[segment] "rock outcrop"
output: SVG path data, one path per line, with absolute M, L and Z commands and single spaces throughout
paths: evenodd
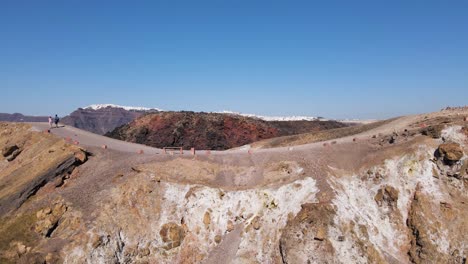
M 0 170 L 0 179 L 2 183 L 0 186 L 0 214 L 4 214 L 10 210 L 17 208 L 42 187 L 58 178 L 61 179 L 70 175 L 75 168 L 86 161 L 86 153 L 81 149 L 51 135 L 30 131 L 29 126 L 25 124 L 16 124 L 0 123 L 0 146 L 2 149 L 2 155 L 9 164 Z
M 8 122 L 48 122 L 48 116 L 31 116 L 25 115 L 18 113 L 11 114 L 5 113 L 0 113 L 0 123 L 1 121 Z
M 445 143 L 440 145 L 437 150 L 437 156 L 443 159 L 446 163 L 451 164 L 452 164 L 458 161 L 462 158 L 464 154 L 460 144 L 459 144 L 451 142 L 449 143 Z

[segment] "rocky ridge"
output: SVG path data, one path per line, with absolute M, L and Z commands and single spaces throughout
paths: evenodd
M 445 121 L 441 122 L 439 112 L 433 115 L 398 119 L 387 125 L 391 130 L 380 128 L 368 132 L 369 138 L 346 138 L 333 145 L 316 144 L 304 149 L 276 150 L 237 154 L 184 156 L 124 154 L 98 148 L 87 149 L 94 154 L 71 172 L 66 184 L 47 185 L 15 209 L 1 216 L 0 241 L 2 262 L 47 263 L 63 262 L 69 263 L 217 263 L 221 258 L 227 263 L 466 263 L 467 203 L 467 123 L 458 115 L 443 115 Z M 3 168 L 18 168 L 16 162 L 30 149 L 11 139 L 12 132 L 1 143 L 2 148 L 13 142 L 23 150 L 12 162 L 2 161 Z M 439 138 L 422 134 L 422 123 L 426 126 L 442 125 Z M 50 135 L 37 132 L 20 132 L 48 139 Z M 28 129 L 8 124 L 3 129 L 14 131 Z

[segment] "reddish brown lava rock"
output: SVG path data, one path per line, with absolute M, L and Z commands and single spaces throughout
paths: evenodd
M 105 135 L 118 139 L 147 145 L 160 148 L 173 146 L 176 147 L 203 149 L 223 150 L 244 145 L 261 140 L 281 136 L 317 131 L 346 126 L 345 124 L 334 121 L 326 121 L 268 122 L 260 119 L 228 114 L 183 112 L 160 112 L 139 117 L 129 124 L 119 127 Z

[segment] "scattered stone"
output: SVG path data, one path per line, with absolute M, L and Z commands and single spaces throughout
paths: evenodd
M 46 256 L 45 261 L 46 259 L 46 263 L 52 263 L 52 262 L 54 259 L 54 255 L 52 253 L 48 253 Z
M 211 222 L 211 218 L 210 213 L 209 211 L 206 211 L 203 218 L 203 222 L 206 228 L 208 229 Z
M 131 170 L 138 173 L 141 173 L 141 170 L 137 168 L 133 167 L 131 167 Z
M 260 218 L 261 217 L 257 216 L 252 220 L 252 225 L 255 230 L 259 230 L 261 226 L 260 222 Z
M 35 227 L 35 231 L 45 237 L 50 237 L 53 232 L 57 227 L 62 216 L 67 210 L 67 206 L 63 202 L 57 201 L 52 209 L 48 208 L 43 209 L 36 213 L 36 215 L 39 221 L 37 221 Z
M 463 156 L 463 151 L 459 144 L 457 143 L 444 143 L 439 146 L 436 152 L 436 157 L 438 157 L 442 158 L 447 165 L 451 165 L 460 160 Z
M 185 232 L 183 228 L 175 223 L 171 222 L 163 225 L 160 231 L 160 235 L 162 239 L 166 244 L 165 248 L 163 249 L 169 250 L 173 248 L 179 247 L 183 241 L 185 237 Z
M 378 190 L 377 194 L 375 195 L 374 199 L 379 206 L 382 206 L 385 201 L 389 207 L 397 204 L 398 199 L 399 191 L 394 188 L 394 187 L 386 185 L 382 188 Z
M 450 203 L 444 202 L 440 202 L 440 205 L 445 208 L 450 209 L 452 208 L 452 205 Z
M 314 236 L 314 240 L 322 241 L 324 240 L 326 236 L 326 232 L 324 228 L 322 227 L 320 227 L 317 231 L 316 235 Z
M 221 242 L 222 238 L 222 236 L 218 234 L 218 235 L 215 236 L 214 241 L 218 244 Z
M 146 247 L 147 248 L 144 248 L 140 249 L 140 251 L 139 255 L 143 257 L 149 256 L 150 254 L 150 249 Z
M 36 217 L 40 220 L 44 219 L 46 216 L 47 215 L 51 213 L 51 209 L 48 207 L 47 207 L 43 209 L 38 211 L 36 214 Z
M 342 242 L 346 239 L 345 238 L 344 236 L 338 236 L 338 241 Z
M 230 220 L 228 220 L 227 225 L 227 232 L 230 232 L 234 230 L 234 225 L 232 221 Z
M 222 199 L 224 199 L 222 198 L 226 195 L 225 194 L 224 192 L 220 190 L 219 193 L 219 198 Z
M 17 245 L 17 251 L 20 256 L 26 253 L 27 251 L 27 247 L 23 244 L 20 242 Z

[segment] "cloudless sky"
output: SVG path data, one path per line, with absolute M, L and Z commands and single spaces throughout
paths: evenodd
M 187 1 L 93 1 L 1 0 L 0 5 L 0 112 L 45 115 L 58 113 L 64 115 L 79 107 L 100 103 L 155 107 L 170 110 L 216 111 L 227 110 L 268 115 L 318 115 L 333 118 L 382 118 L 406 114 L 436 111 L 444 106 L 468 105 L 468 1 L 395 0 L 391 1 L 261 1 L 249 0 Z

